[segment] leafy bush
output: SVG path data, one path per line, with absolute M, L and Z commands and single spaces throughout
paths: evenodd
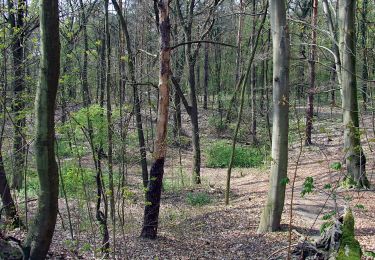
M 64 184 L 65 189 L 67 196 L 72 197 L 79 195 L 84 196 L 84 185 L 88 189 L 94 188 L 96 184 L 95 183 L 95 174 L 92 170 L 88 169 L 81 169 L 77 166 L 73 165 L 62 166 L 61 172 Z M 62 188 L 60 188 L 60 192 L 62 193 Z
M 234 158 L 233 167 L 241 167 L 245 168 L 256 167 L 263 165 L 265 157 L 265 154 L 261 152 L 258 148 L 252 147 L 242 147 L 237 145 L 235 151 Z M 222 141 L 214 143 L 208 150 L 207 155 L 207 161 L 206 166 L 212 168 L 223 168 L 228 167 L 231 155 L 232 147 L 231 145 Z
M 200 192 L 198 193 L 190 193 L 188 194 L 186 199 L 187 203 L 193 206 L 201 206 L 206 205 L 211 203 L 211 199 L 207 193 Z

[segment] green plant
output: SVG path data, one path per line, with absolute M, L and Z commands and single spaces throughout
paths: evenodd
M 208 120 L 208 124 L 215 129 L 215 131 L 219 133 L 227 129 L 228 126 L 227 125 L 225 122 L 225 118 L 220 119 L 220 117 L 218 116 L 210 116 Z
M 345 177 L 343 181 L 341 182 L 341 186 L 346 189 L 350 189 L 358 186 L 357 182 L 350 176 L 346 176 L 348 177 Z
M 235 150 L 234 160 L 233 167 L 241 167 L 245 168 L 256 167 L 263 165 L 265 158 L 265 153 L 254 147 L 247 147 L 237 146 Z M 215 143 L 208 149 L 207 154 L 207 161 L 206 166 L 212 168 L 223 168 L 228 167 L 230 158 L 231 156 L 232 146 L 224 141 L 220 141 Z
M 67 196 L 71 197 L 75 197 L 78 195 L 84 195 L 84 186 L 87 190 L 95 187 L 95 176 L 94 172 L 90 169 L 82 168 L 81 169 L 75 165 L 66 165 L 62 167 L 61 172 L 64 184 L 65 189 Z M 62 189 L 59 190 L 62 191 Z
M 324 221 L 320 228 L 320 233 L 323 233 L 327 231 L 334 223 L 333 219 L 332 218 L 336 215 L 336 211 L 332 211 L 328 213 L 327 212 L 324 216 L 323 214 L 322 220 L 324 220 Z
M 315 187 L 314 185 L 314 181 L 312 177 L 306 177 L 305 181 L 304 181 L 301 193 L 301 197 L 303 197 L 307 194 L 312 193 Z
M 207 193 L 199 192 L 197 193 L 188 193 L 186 199 L 187 203 L 193 206 L 201 206 L 206 205 L 211 203 L 211 199 L 210 197 Z
M 191 177 L 187 175 L 185 171 L 183 169 L 179 168 L 177 168 L 175 173 L 174 171 L 173 175 L 176 177 L 168 178 L 164 178 L 163 181 L 163 187 L 164 191 L 169 192 L 174 192 L 179 191 L 187 187 L 191 186 Z

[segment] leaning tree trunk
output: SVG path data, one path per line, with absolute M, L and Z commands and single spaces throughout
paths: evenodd
M 368 187 L 369 183 L 366 177 L 365 169 L 366 159 L 361 146 L 360 141 L 359 116 L 357 93 L 356 70 L 356 35 L 355 20 L 356 0 L 341 0 L 339 4 L 339 34 L 340 32 L 339 46 L 342 70 L 341 69 L 342 100 L 344 131 L 344 150 L 346 162 L 347 172 L 346 178 L 349 178 L 356 183 L 356 186 L 361 187 Z
M 55 158 L 54 141 L 55 143 L 55 124 L 54 119 L 56 95 L 58 86 L 60 58 L 59 23 L 58 0 L 40 0 L 40 29 L 41 45 L 40 49 L 41 53 L 39 81 L 35 102 L 36 114 L 36 131 L 35 148 L 37 172 L 39 177 L 40 187 L 38 202 L 38 209 L 32 226 L 28 233 L 25 248 L 25 259 L 45 259 L 51 243 L 55 227 L 58 209 L 58 197 L 59 181 L 57 164 Z
M 169 97 L 169 83 L 171 70 L 170 67 L 170 31 L 169 8 L 168 9 L 169 0 L 160 0 L 158 3 L 159 13 L 160 43 L 161 47 L 160 56 L 159 92 L 159 105 L 158 118 L 156 132 L 156 143 L 155 147 L 154 160 L 150 173 L 150 178 L 146 195 L 146 204 L 144 214 L 144 221 L 141 236 L 145 238 L 154 239 L 157 237 L 158 221 L 159 214 L 162 183 L 164 171 L 164 165 L 167 148 L 167 131 L 168 119 Z
M 285 0 L 270 0 L 271 28 L 273 40 L 273 106 L 274 104 L 273 117 L 272 150 L 271 154 L 272 158 L 268 195 L 267 201 L 262 213 L 260 223 L 258 229 L 259 233 L 278 230 L 280 226 L 281 217 L 284 205 L 285 195 L 285 185 L 283 180 L 287 177 L 288 151 L 289 105 L 289 50 L 288 31 L 286 19 Z
M 310 79 L 310 85 L 308 93 L 307 106 L 306 114 L 305 145 L 312 145 L 312 137 L 311 139 L 313 124 L 314 99 L 315 85 L 315 61 L 316 57 L 317 29 L 318 2 L 318 0 L 313 0 L 313 4 L 312 25 L 312 40 L 311 53 L 309 61 L 310 76 L 309 81 Z

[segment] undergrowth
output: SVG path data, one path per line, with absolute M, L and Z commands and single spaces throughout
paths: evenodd
M 237 145 L 235 151 L 234 158 L 233 167 L 242 168 L 248 168 L 259 167 L 263 165 L 266 157 L 266 152 L 256 147 L 252 147 L 244 146 Z M 231 155 L 232 146 L 224 141 L 218 141 L 213 144 L 209 148 L 207 152 L 207 161 L 206 166 L 210 168 L 223 168 L 228 167 Z

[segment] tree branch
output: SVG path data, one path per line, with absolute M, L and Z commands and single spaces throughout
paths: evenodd
M 212 41 L 206 40 L 195 40 L 197 41 L 192 41 L 179 43 L 174 46 L 173 45 L 170 49 L 172 50 L 184 45 L 194 44 L 195 43 L 197 44 L 206 43 L 220 45 L 233 48 L 237 48 L 238 47 L 230 44 L 219 42 Z

